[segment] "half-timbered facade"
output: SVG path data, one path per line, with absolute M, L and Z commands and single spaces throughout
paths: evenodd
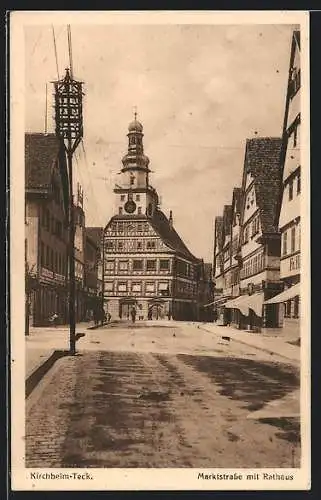
M 234 310 L 233 322 L 237 322 L 239 327 L 258 330 L 265 327 L 279 327 L 279 319 L 274 307 L 270 306 L 263 307 L 264 302 L 280 292 L 282 288 L 282 284 L 280 280 L 280 235 L 274 220 L 281 189 L 280 174 L 280 161 L 281 139 L 275 138 L 256 138 L 247 140 L 242 185 L 242 198 L 240 243 L 238 255 L 239 267 L 239 297 L 233 299 L 225 304 L 226 308 Z
M 54 312 L 58 314 L 60 323 L 68 320 L 67 280 L 68 262 L 67 258 L 68 242 L 68 228 L 67 224 L 68 204 L 68 186 L 66 160 L 63 148 L 55 135 L 51 134 L 32 133 L 25 135 L 25 213 L 26 231 L 25 235 L 26 265 L 26 283 L 33 279 L 33 288 L 26 291 L 26 309 L 30 325 L 41 326 L 49 323 L 49 318 Z
M 284 284 L 284 289 L 283 293 L 269 301 L 280 305 L 280 321 L 283 317 L 283 325 L 286 330 L 299 333 L 300 301 L 300 282 L 301 210 L 301 169 L 300 146 L 300 129 L 301 123 L 300 100 L 301 75 L 300 64 L 300 31 L 294 31 L 292 39 L 284 123 L 282 154 L 281 160 L 283 169 L 282 181 L 283 181 L 280 209 L 278 215 L 278 222 L 281 235 L 281 248 L 280 277 Z
M 135 119 L 128 128 L 128 152 L 122 160 L 123 166 L 121 170 L 119 183 L 115 188 L 115 215 L 111 218 L 104 231 L 104 295 L 108 303 L 108 310 L 113 318 L 128 319 L 133 308 L 137 311 L 137 319 L 156 319 L 165 317 L 177 319 L 196 319 L 197 310 L 199 260 L 192 255 L 175 230 L 172 213 L 167 217 L 160 209 L 157 191 L 149 184 L 149 160 L 143 149 L 143 126 Z

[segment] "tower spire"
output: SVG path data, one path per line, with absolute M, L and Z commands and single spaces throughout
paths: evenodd
M 137 107 L 135 104 L 134 109 L 134 120 L 137 121 Z

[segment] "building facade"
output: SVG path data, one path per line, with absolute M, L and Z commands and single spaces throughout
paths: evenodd
M 82 321 L 85 319 L 86 311 L 86 293 L 84 289 L 85 283 L 85 215 L 82 204 L 81 186 L 77 185 L 77 203 L 74 207 L 75 237 L 74 241 L 75 253 L 75 308 L 76 322 Z
M 68 294 L 67 283 L 68 261 L 68 186 L 66 160 L 63 146 L 54 134 L 46 134 L 37 133 L 25 135 L 25 247 L 26 273 L 26 314 L 29 318 L 29 325 L 40 326 L 49 324 L 49 318 L 55 311 L 58 315 L 61 323 L 66 322 L 68 317 Z M 32 281 L 32 287 L 27 286 Z
M 172 212 L 167 218 L 159 207 L 159 198 L 156 190 L 149 183 L 149 158 L 144 154 L 142 125 L 136 118 L 128 127 L 128 153 L 123 157 L 119 183 L 115 187 L 115 214 L 110 220 L 104 230 L 104 265 L 103 274 L 105 299 L 108 303 L 108 311 L 113 319 L 117 318 L 128 319 L 133 308 L 137 311 L 137 318 L 144 319 L 171 318 L 176 319 L 196 319 L 198 314 L 197 300 L 199 291 L 199 260 L 193 256 L 174 229 Z
M 284 123 L 282 153 L 282 193 L 280 198 L 281 202 L 278 214 L 278 223 L 281 234 L 281 248 L 280 277 L 284 284 L 284 289 L 283 293 L 273 298 L 269 303 L 279 304 L 280 320 L 286 330 L 299 334 L 300 324 L 300 269 L 301 225 L 301 170 L 300 147 L 300 128 L 301 124 L 300 101 L 301 76 L 300 63 L 300 31 L 294 31 L 292 38 Z
M 241 188 L 234 188 L 231 206 L 224 206 L 223 217 L 217 218 L 215 237 L 216 266 L 215 283 L 219 291 L 218 302 L 219 319 L 224 324 L 230 324 L 236 327 L 259 331 L 263 328 L 279 327 L 279 318 L 274 305 L 264 305 L 264 302 L 277 294 L 283 289 L 280 279 L 280 235 L 275 220 L 279 196 L 281 191 L 280 166 L 281 138 L 257 138 L 247 140 Z

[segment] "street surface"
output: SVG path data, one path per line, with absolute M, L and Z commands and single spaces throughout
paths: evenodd
M 88 332 L 77 344 L 78 356 L 59 359 L 30 395 L 26 405 L 26 467 L 220 467 L 229 468 L 300 467 L 299 394 L 299 371 L 296 365 L 251 347 L 226 340 L 200 329 L 198 324 L 172 323 L 158 325 L 154 323 L 114 324 Z

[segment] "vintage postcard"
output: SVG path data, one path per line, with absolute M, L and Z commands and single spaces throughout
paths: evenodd
M 62 12 L 22 11 L 10 13 L 10 98 L 11 412 L 12 490 L 306 490 L 310 488 L 310 404 L 309 65 L 309 14 L 305 12 L 168 12 Z

